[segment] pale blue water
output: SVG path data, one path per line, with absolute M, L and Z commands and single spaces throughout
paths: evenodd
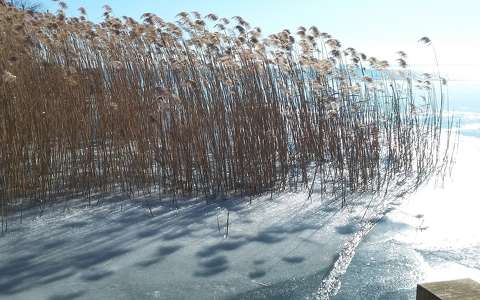
M 451 110 L 455 111 L 457 115 L 461 120 L 461 133 L 466 136 L 480 136 L 480 81 L 457 81 L 451 83 L 449 87 L 449 95 L 451 106 Z
M 454 110 L 459 111 L 467 112 L 480 113 L 480 81 L 453 81 L 449 83 L 449 94 L 450 100 Z

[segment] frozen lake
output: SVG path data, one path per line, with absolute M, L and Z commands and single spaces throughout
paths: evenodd
M 362 232 L 362 216 L 366 221 L 379 216 L 387 209 L 382 202 L 372 201 L 370 210 L 365 214 L 365 197 L 352 198 L 349 208 L 340 210 L 339 201 L 322 201 L 316 196 L 307 201 L 307 193 L 299 192 L 255 198 L 252 204 L 234 199 L 215 204 L 196 203 L 176 210 L 168 206 L 155 206 L 153 218 L 139 203 L 125 203 L 122 212 L 120 203 L 109 203 L 106 198 L 103 205 L 92 208 L 73 208 L 64 213 L 60 206 L 40 217 L 36 211 L 25 217 L 22 225 L 16 221 L 11 223 L 9 233 L 0 238 L 0 298 L 16 299 L 190 299 L 194 294 L 196 299 L 238 298 L 303 298 L 316 294 L 321 283 L 337 260 L 339 252 Z M 225 239 L 227 210 L 229 214 L 229 234 Z

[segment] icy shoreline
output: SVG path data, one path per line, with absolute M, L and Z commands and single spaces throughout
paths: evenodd
M 456 164 L 451 178 L 442 189 L 436 188 L 433 182 L 418 191 L 386 216 L 375 227 L 356 250 L 356 254 L 342 280 L 342 286 L 338 294 L 333 299 L 341 300 L 356 297 L 360 299 L 414 299 L 416 284 L 420 282 L 450 280 L 468 277 L 480 282 L 480 237 L 478 233 L 480 222 L 478 215 L 480 204 L 477 198 L 478 177 L 476 173 L 480 166 L 480 138 L 462 137 Z
M 262 297 L 280 296 L 285 297 L 304 297 L 316 294 L 321 282 L 332 269 L 342 248 L 364 227 L 365 221 L 369 221 L 385 208 L 383 202 L 377 202 L 365 213 L 368 197 L 351 197 L 346 208 L 340 209 L 340 200 L 322 200 L 316 192 L 309 201 L 307 191 L 260 196 L 253 199 L 252 204 L 236 198 L 212 204 L 196 203 L 178 209 L 162 206 L 153 207 L 153 218 L 139 201 L 121 202 L 107 202 L 94 208 L 73 208 L 64 213 L 60 208 L 46 211 L 43 216 L 26 215 L 21 226 L 18 219 L 9 225 L 12 231 L 0 238 L 0 273 L 7 275 L 0 278 L 0 297 L 11 299 L 107 299 L 176 299 L 187 298 L 194 294 L 198 299 Z M 226 214 L 229 210 L 229 234 L 225 239 Z

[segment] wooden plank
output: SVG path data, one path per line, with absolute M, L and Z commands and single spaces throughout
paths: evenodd
M 437 282 L 418 284 L 417 287 L 417 294 L 416 299 L 419 300 L 480 300 L 480 283 L 477 282 L 471 279 L 460 279 L 457 280 Z

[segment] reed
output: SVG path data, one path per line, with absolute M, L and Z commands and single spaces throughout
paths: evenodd
M 8 215 L 27 205 L 37 205 L 42 211 L 49 203 L 81 195 L 89 202 L 95 193 L 123 191 L 130 196 L 155 193 L 173 198 L 200 196 L 208 198 L 233 194 L 247 195 L 308 187 L 315 177 L 324 195 L 340 195 L 345 206 L 345 195 L 357 192 L 384 192 L 390 183 L 408 177 L 420 184 L 451 161 L 451 147 L 439 147 L 444 140 L 450 141 L 451 118 L 444 123 L 445 97 L 437 74 L 420 77 L 408 70 L 406 54 L 399 51 L 398 68 L 391 68 L 388 62 L 363 54 L 352 48 L 343 48 L 339 41 L 313 27 L 300 27 L 294 35 L 288 29 L 264 38 L 260 28 L 253 28 L 240 16 L 230 20 L 210 14 L 203 17 L 197 13 L 179 13 L 175 24 L 150 13 L 144 13 L 141 23 L 129 17 L 116 18 L 108 5 L 104 7 L 104 21 L 98 24 L 88 21 L 86 11 L 81 7 L 81 17 L 65 17 L 65 3 L 59 1 L 59 9 L 55 14 L 26 11 L 0 4 L 0 191 L 2 230 L 6 229 Z

